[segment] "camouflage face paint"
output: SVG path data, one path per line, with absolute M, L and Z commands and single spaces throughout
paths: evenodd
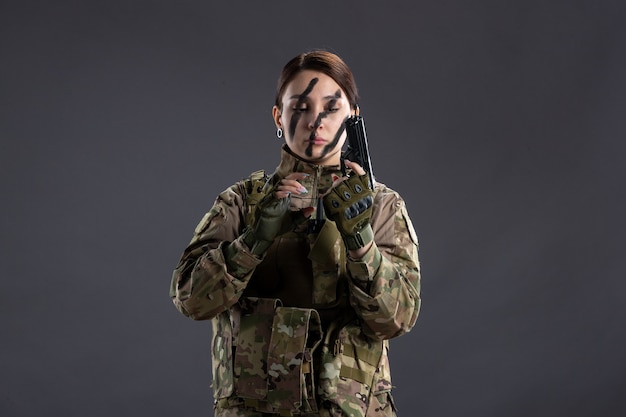
M 327 112 L 322 112 L 320 113 L 319 113 L 314 124 L 314 126 L 309 137 L 309 141 L 311 141 L 315 138 L 316 132 L 320 125 L 323 118 L 327 117 Z M 306 156 L 311 157 L 312 153 L 313 144 L 314 143 L 310 142 L 305 151 Z
M 296 104 L 296 108 L 299 108 L 304 102 L 319 80 L 318 78 L 313 78 L 310 82 L 305 91 L 300 94 L 298 100 Z M 293 140 L 293 139 L 297 125 L 302 114 L 298 112 L 294 112 L 291 118 L 289 126 L 289 140 Z
M 335 136 L 331 142 L 325 146 L 322 152 L 322 155 L 325 155 L 334 149 L 337 145 L 341 137 L 345 130 L 345 123 L 348 118 L 347 116 L 343 121 L 340 127 L 336 133 Z
M 342 124 L 336 133 L 333 141 L 325 146 L 322 151 L 320 157 L 323 157 L 335 148 L 342 134 L 345 129 L 345 125 L 343 122 Z M 322 120 L 328 116 L 328 112 L 324 111 L 319 113 L 314 125 L 313 129 L 309 137 L 311 141 L 315 138 L 316 132 L 320 125 Z M 327 106 L 330 109 L 334 108 L 337 102 L 341 97 L 341 90 L 337 90 L 334 95 L 334 98 L 330 100 Z M 311 142 L 305 151 L 305 154 L 309 157 L 313 156 L 312 155 L 313 144 Z

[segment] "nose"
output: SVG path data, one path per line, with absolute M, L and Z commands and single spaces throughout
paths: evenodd
M 310 117 L 308 118 L 307 125 L 310 130 L 315 130 L 319 129 L 323 127 L 323 120 L 326 116 L 326 113 L 322 111 L 318 112 L 320 113 L 312 113 Z

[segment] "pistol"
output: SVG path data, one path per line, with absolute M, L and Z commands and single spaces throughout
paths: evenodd
M 370 189 L 374 190 L 374 177 L 370 158 L 365 126 L 362 116 L 356 115 L 348 118 L 345 122 L 345 128 L 347 135 L 347 146 L 346 150 L 342 152 L 341 159 L 341 169 L 344 176 L 346 175 L 345 159 L 358 163 L 366 172 L 369 178 Z

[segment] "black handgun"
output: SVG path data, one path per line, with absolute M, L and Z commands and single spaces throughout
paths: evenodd
M 369 178 L 370 188 L 373 189 L 375 182 L 370 158 L 366 132 L 362 116 L 356 115 L 348 118 L 345 123 L 347 136 L 347 147 L 341 156 L 341 169 L 344 176 L 346 175 L 346 168 L 344 160 L 347 159 L 350 161 L 358 163 L 366 172 Z

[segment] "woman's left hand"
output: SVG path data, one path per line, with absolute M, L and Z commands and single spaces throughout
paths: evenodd
M 333 185 L 324 197 L 324 207 L 327 216 L 335 222 L 352 257 L 359 258 L 369 249 L 373 241 L 373 232 L 370 224 L 373 202 L 373 192 L 370 187 L 369 178 L 365 171 L 359 164 L 346 160 L 346 167 L 352 170 L 354 174 L 349 177 L 340 177 L 334 178 Z

